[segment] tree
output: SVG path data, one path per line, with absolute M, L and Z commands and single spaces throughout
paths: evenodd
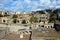
M 55 14 L 60 13 L 60 9 L 57 9 L 53 10 L 53 13 L 57 13 Z
M 14 14 L 12 18 L 17 18 L 18 16 Z
M 43 10 L 39 11 L 36 11 L 41 14 L 45 14 Z
M 44 10 L 49 13 L 52 13 L 52 11 L 53 10 L 49 9 Z
M 0 13 L 0 17 L 3 17 L 2 12 L 1 10 Z
M 58 20 L 58 14 L 60 10 L 57 9 L 52 12 L 56 15 L 56 16 Z
M 24 20 L 23 19 L 22 24 L 26 24 L 26 21 Z
M 5 12 L 5 15 L 7 15 L 7 12 Z
M 17 21 L 17 19 L 13 19 L 13 23 L 16 23 Z
M 29 21 L 32 23 L 35 22 L 33 23 L 37 22 L 37 17 L 32 16 Z
M 55 11 L 50 9 L 48 9 L 44 10 L 50 14 L 50 17 L 49 22 L 55 22 L 57 19 L 57 15 Z

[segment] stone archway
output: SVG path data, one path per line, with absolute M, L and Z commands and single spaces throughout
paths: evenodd
M 3 20 L 4 24 L 6 21 L 7 20 Z

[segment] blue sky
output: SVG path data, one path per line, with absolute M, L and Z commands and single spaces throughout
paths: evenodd
M 49 8 L 53 9 L 60 8 L 60 0 L 0 0 L 0 10 L 6 10 L 19 11 L 31 11 L 34 10 L 32 11 L 40 10 L 49 9 Z

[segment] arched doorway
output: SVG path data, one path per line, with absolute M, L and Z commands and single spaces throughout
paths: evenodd
M 3 20 L 4 23 L 7 21 Z

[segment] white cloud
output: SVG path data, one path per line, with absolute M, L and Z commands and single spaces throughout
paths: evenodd
M 56 8 L 60 8 L 60 6 L 56 6 Z
M 22 10 L 20 9 L 24 10 L 24 8 L 29 8 L 32 10 L 41 10 L 43 8 L 60 8 L 60 0 L 56 0 L 58 1 L 54 0 L 53 1 L 51 0 L 41 0 L 37 1 L 25 0 L 24 1 L 20 0 L 15 1 L 11 0 L 2 0 L 4 1 L 0 1 L 0 9 L 5 9 L 3 8 L 12 10 L 16 11 L 14 10 L 20 10 L 18 9 Z M 11 2 L 12 3 L 10 8 L 6 7 L 5 8 L 6 4 L 10 3 L 8 2 Z M 8 4 L 8 6 L 9 6 L 9 5 Z M 25 10 L 26 10 L 27 9 L 25 9 Z
M 31 1 L 29 0 L 24 0 L 25 2 L 29 4 Z

